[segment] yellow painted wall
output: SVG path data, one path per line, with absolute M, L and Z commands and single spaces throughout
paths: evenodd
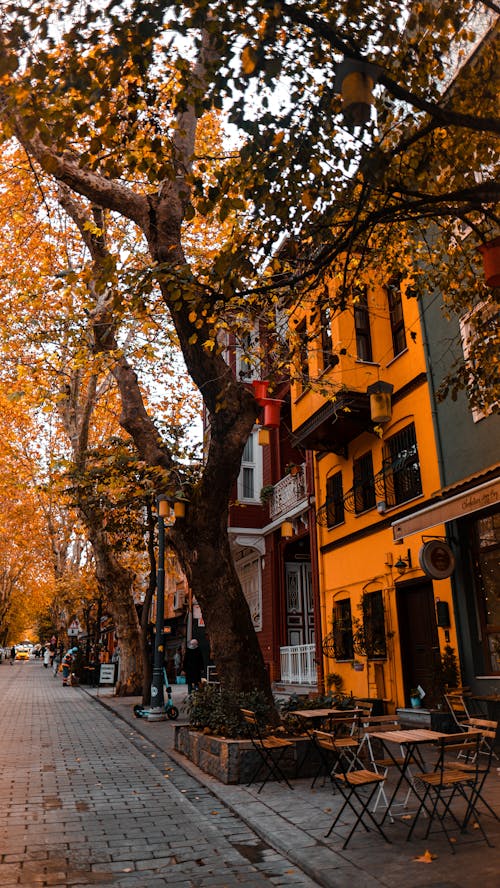
M 405 559 L 409 548 L 413 567 L 404 574 L 404 580 L 425 576 L 418 564 L 418 554 L 422 541 L 420 535 L 411 536 L 401 547 L 393 543 L 391 527 L 379 527 L 382 521 L 412 507 L 417 509 L 441 488 L 431 404 L 427 385 L 417 300 L 406 298 L 403 290 L 403 307 L 407 348 L 394 358 L 386 291 L 368 276 L 368 301 L 373 354 L 373 362 L 367 363 L 357 360 L 352 305 L 332 320 L 332 350 L 345 349 L 336 367 L 321 374 L 320 348 L 312 346 L 310 353 L 310 369 L 313 385 L 310 391 L 294 390 L 293 423 L 295 429 L 316 412 L 341 385 L 352 391 L 366 392 L 367 386 L 381 378 L 394 386 L 392 420 L 380 428 L 380 436 L 366 431 L 348 444 L 348 458 L 344 459 L 334 453 L 321 454 L 315 461 L 315 480 L 317 510 L 326 502 L 326 484 L 328 476 L 342 469 L 344 495 L 353 485 L 352 460 L 372 450 L 374 474 L 382 469 L 382 449 L 385 440 L 413 422 L 415 427 L 423 492 L 420 496 L 389 509 L 382 516 L 374 507 L 360 514 L 346 511 L 344 523 L 332 529 L 317 524 L 323 638 L 332 631 L 332 613 L 335 600 L 350 597 L 352 616 L 362 616 L 358 609 L 363 591 L 383 590 L 388 638 L 388 659 L 375 665 L 359 655 L 356 659 L 365 667 L 359 672 L 351 664 L 325 657 L 325 676 L 333 672 L 342 675 L 345 690 L 358 696 L 385 697 L 388 712 L 409 704 L 403 689 L 395 586 L 402 578 L 394 566 L 400 555 Z M 449 643 L 457 651 L 450 580 L 433 581 L 434 596 L 448 602 L 452 619 Z M 343 540 L 361 530 L 372 531 L 362 538 L 348 541 L 331 551 L 322 553 L 322 546 Z M 438 628 L 441 651 L 445 645 L 444 630 Z M 445 536 L 443 525 L 433 529 L 433 535 Z M 310 305 L 306 310 L 309 321 L 314 317 L 314 307 Z

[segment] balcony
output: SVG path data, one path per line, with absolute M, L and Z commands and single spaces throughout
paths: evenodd
M 351 391 L 340 391 L 334 403 L 327 403 L 293 432 L 292 440 L 295 445 L 320 452 L 334 452 L 345 456 L 348 444 L 362 433 L 373 428 L 370 415 L 369 398 L 366 393 Z
M 317 673 L 315 657 L 315 644 L 303 644 L 299 645 L 280 647 L 280 657 L 281 679 L 281 683 L 304 685 L 315 685 L 317 680 Z
M 298 471 L 297 474 L 289 474 L 283 477 L 274 487 L 273 494 L 269 502 L 269 513 L 271 522 L 287 514 L 305 500 L 308 495 L 305 468 L 305 464 L 297 467 Z

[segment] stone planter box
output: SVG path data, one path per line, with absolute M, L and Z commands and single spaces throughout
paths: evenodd
M 184 725 L 175 725 L 174 746 L 175 750 L 184 755 L 199 768 L 225 784 L 239 784 L 248 782 L 260 761 L 258 754 L 249 740 L 227 739 L 204 734 L 190 729 Z M 300 777 L 315 776 L 319 766 L 318 752 L 307 737 L 293 737 L 294 744 L 285 753 L 280 762 L 280 767 L 288 778 L 296 777 L 297 763 L 300 763 Z

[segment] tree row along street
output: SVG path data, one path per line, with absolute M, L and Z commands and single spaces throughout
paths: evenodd
M 203 787 L 173 764 L 170 759 L 79 689 L 66 688 L 35 661 L 0 666 L 0 690 L 3 703 L 0 763 L 0 787 L 3 817 L 0 832 L 0 886 L 56 886 L 115 885 L 138 888 L 174 884 L 179 888 L 194 886 L 234 886 L 295 885 L 308 888 L 314 884 L 264 843 Z

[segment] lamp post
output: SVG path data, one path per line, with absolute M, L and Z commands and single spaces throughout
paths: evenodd
M 164 681 L 163 677 L 164 659 L 164 603 L 165 581 L 165 518 L 169 513 L 169 504 L 165 496 L 158 496 L 157 500 L 158 512 L 158 556 L 157 579 L 157 600 L 154 657 L 151 690 L 151 706 L 147 714 L 148 721 L 162 721 L 166 719 L 164 708 Z

